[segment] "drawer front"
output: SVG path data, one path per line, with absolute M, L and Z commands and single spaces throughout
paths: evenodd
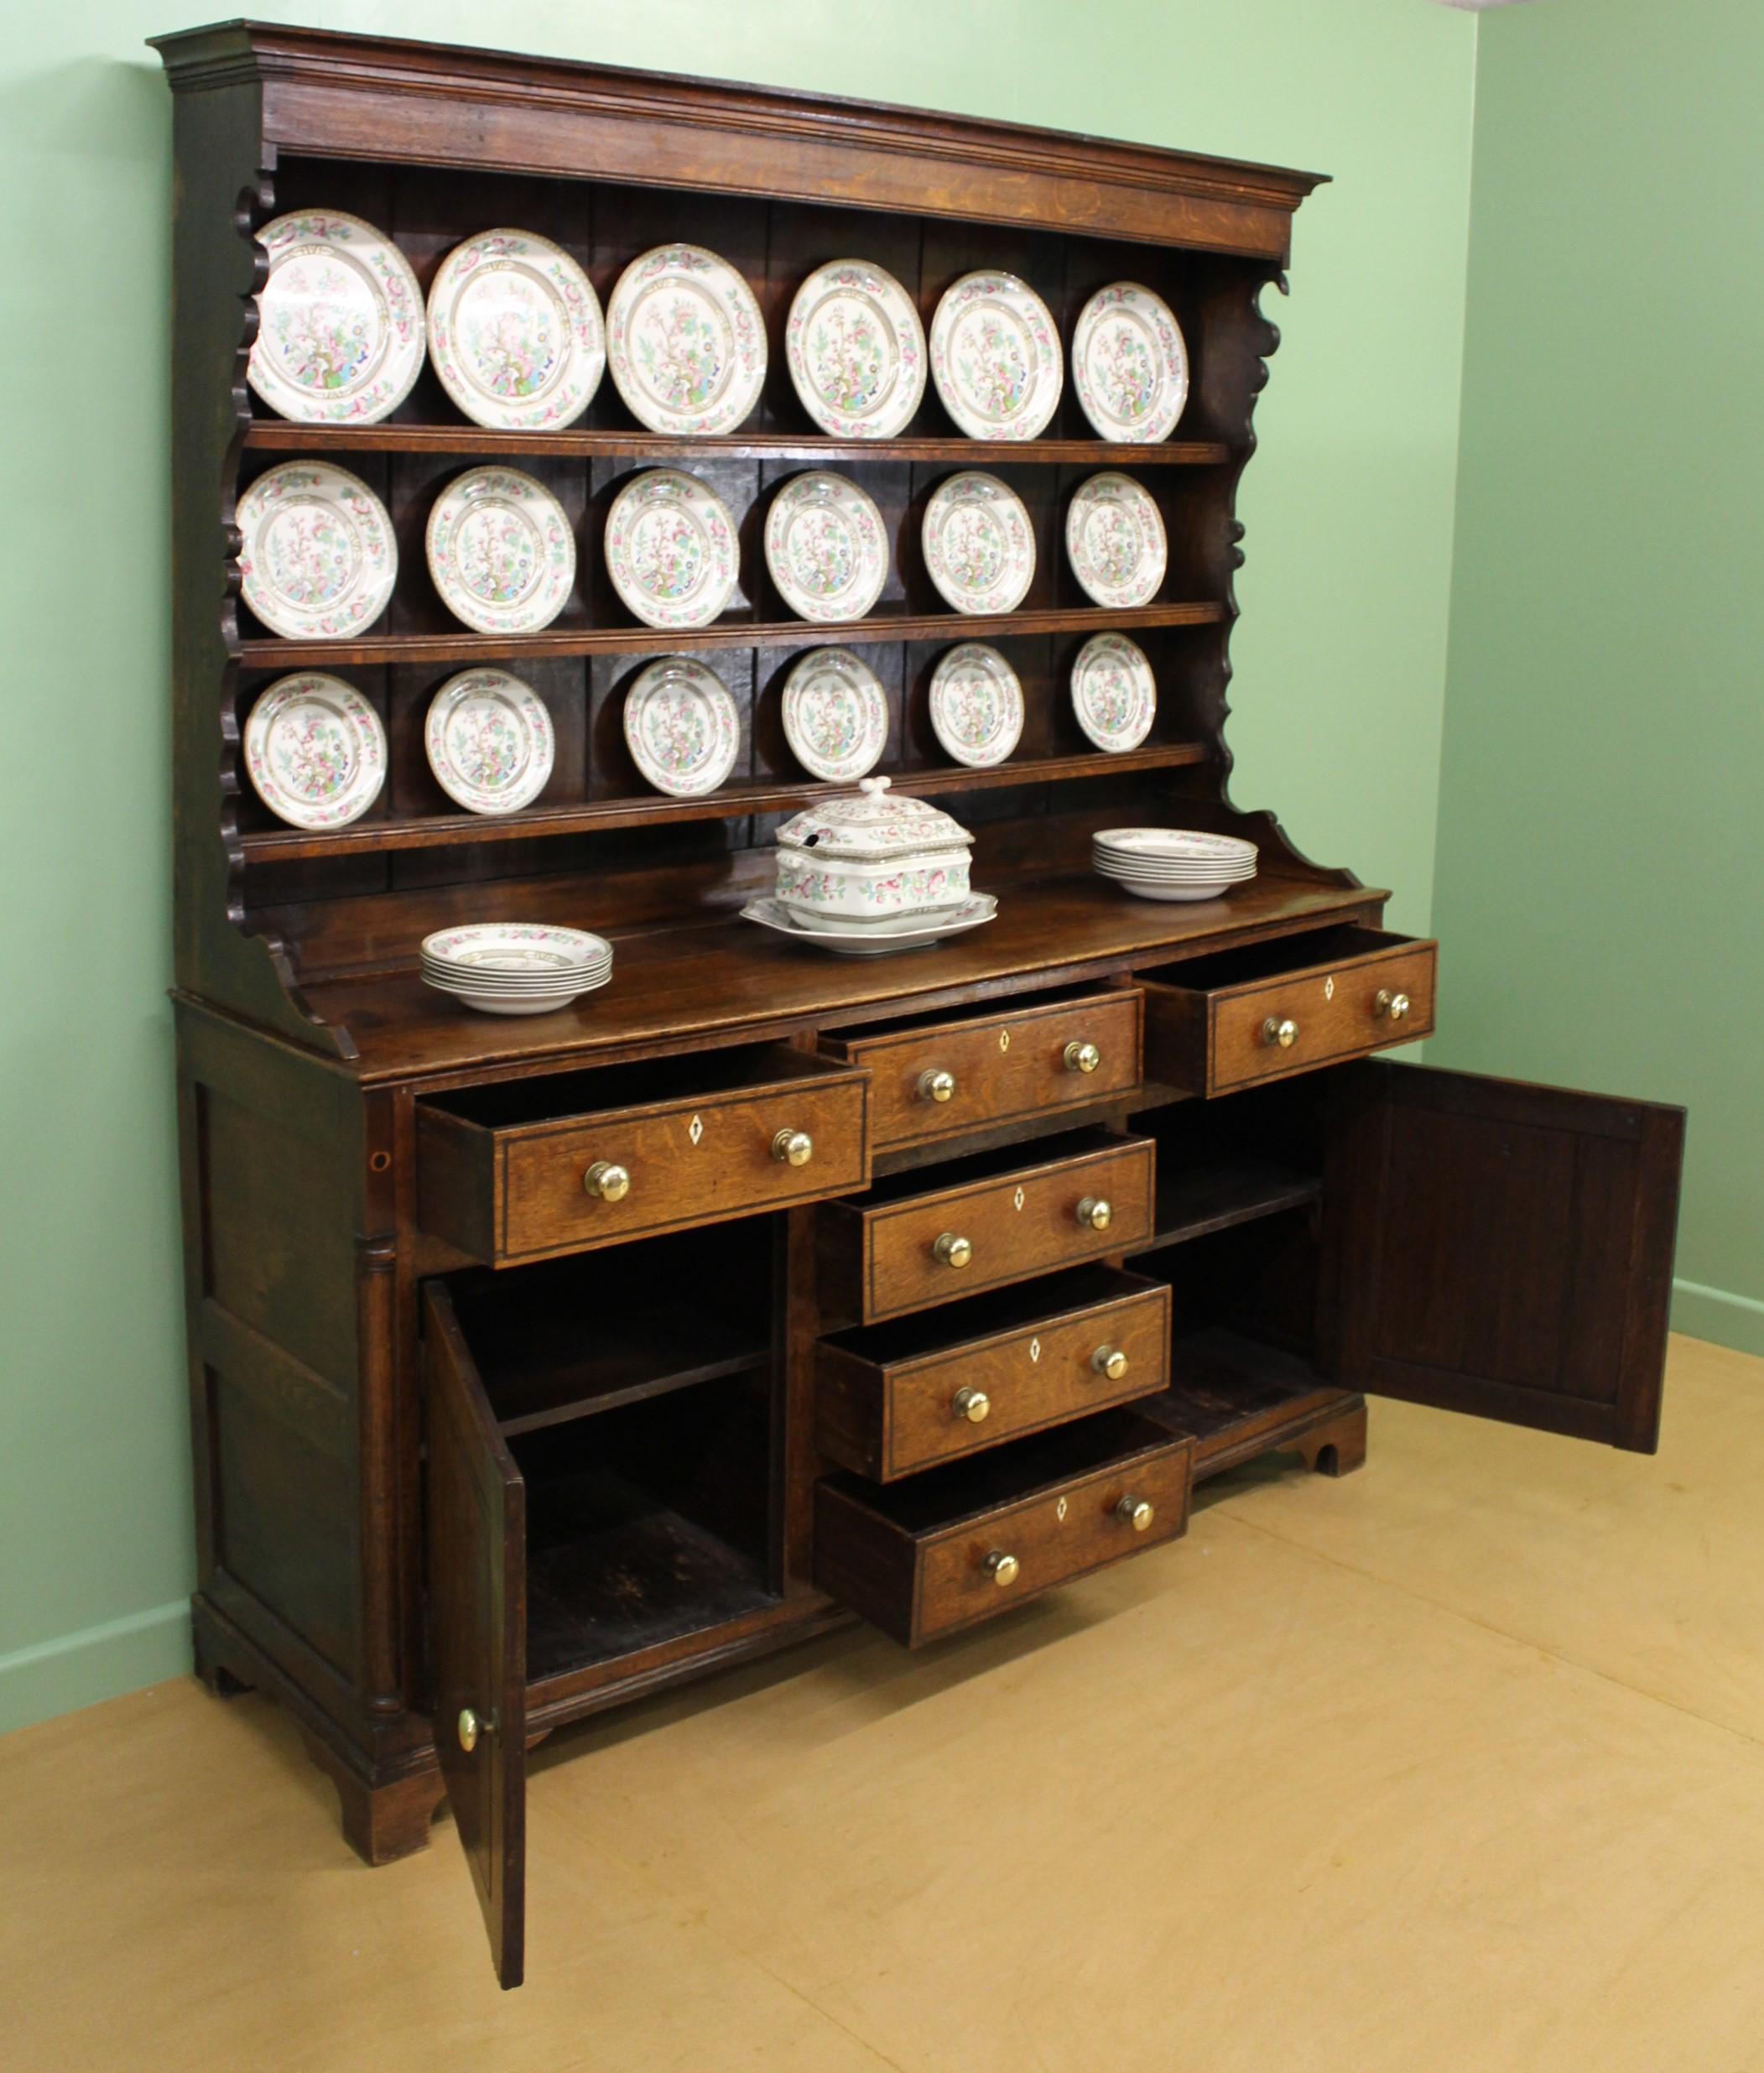
M 1114 1404 L 1162 1391 L 1168 1385 L 1171 1298 L 1168 1288 L 1122 1273 L 1117 1279 L 1133 1291 L 1109 1300 L 1058 1311 L 1015 1329 L 958 1343 L 944 1351 L 893 1362 L 868 1361 L 860 1352 L 824 1342 L 817 1354 L 818 1440 L 821 1453 L 861 1473 L 886 1482 Z
M 1136 1089 L 1141 1083 L 1142 997 L 1135 991 L 1102 992 L 1088 999 L 899 1033 L 830 1043 L 829 1050 L 872 1071 L 872 1128 L 878 1152 L 934 1141 L 1024 1116 L 1073 1107 Z
M 1328 971 L 1312 971 L 1225 995 L 1215 1003 L 1211 1084 L 1215 1091 L 1262 1081 L 1423 1036 L 1434 1029 L 1435 951 L 1430 944 L 1376 955 Z M 1392 1022 L 1379 1000 L 1407 995 L 1410 1010 L 1400 1021 Z M 1297 1024 L 1289 1048 L 1278 1039 Z
M 1117 1148 L 1088 1154 L 927 1196 L 916 1196 L 861 1214 L 860 1225 L 862 1321 L 873 1322 L 1057 1268 L 1143 1246 L 1153 1233 L 1154 1146 L 1147 1140 L 1121 1139 Z M 1098 1201 L 1109 1205 L 1108 1221 L 1101 1229 L 1080 1220 L 1081 1208 Z M 966 1264 L 955 1264 L 962 1253 L 944 1241 L 966 1241 Z

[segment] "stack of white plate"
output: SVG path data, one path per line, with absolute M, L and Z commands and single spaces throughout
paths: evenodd
M 606 985 L 611 975 L 612 946 L 599 936 L 578 930 L 539 923 L 466 925 L 429 935 L 421 945 L 421 971 L 425 982 L 483 1012 L 502 1014 L 534 1014 L 564 1007 L 577 997 Z
M 1164 901 L 1199 901 L 1220 897 L 1233 886 L 1254 878 L 1258 854 L 1253 844 L 1236 838 L 1187 830 L 1133 827 L 1104 830 L 1093 835 L 1093 867 L 1099 873 L 1138 897 Z

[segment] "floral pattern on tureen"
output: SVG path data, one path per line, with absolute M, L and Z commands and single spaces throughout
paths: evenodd
M 811 774 L 825 781 L 851 782 L 871 770 L 886 747 L 889 719 L 887 698 L 880 681 L 866 663 L 849 649 L 815 649 L 798 659 L 785 682 L 781 701 L 783 727 L 790 749 Z
M 949 815 L 921 799 L 892 794 L 888 778 L 865 778 L 856 794 L 843 794 L 799 813 L 778 834 L 777 899 L 810 927 L 845 922 L 892 926 L 959 905 L 969 896 L 971 835 Z
M 960 430 L 973 438 L 995 440 L 1033 440 L 1046 427 L 1058 405 L 1064 376 L 1058 331 L 1046 305 L 1027 284 L 1007 272 L 976 272 L 956 281 L 941 299 L 933 320 L 929 346 L 932 371 L 939 397 Z
M 297 827 L 320 829 L 346 826 L 368 810 L 383 786 L 387 764 L 385 733 L 377 712 L 354 687 L 333 675 L 304 673 L 279 679 L 260 693 L 247 716 L 242 743 L 247 774 L 260 797 L 279 818 Z
M 1096 603 L 1110 608 L 1136 607 L 1153 599 L 1163 580 L 1168 553 L 1164 525 L 1155 502 L 1142 486 L 1124 474 L 1107 471 L 1090 477 L 1075 492 L 1067 513 L 1065 535 L 1069 560 L 1081 586 Z
M 1189 393 L 1189 369 L 1185 345 L 1174 315 L 1161 298 L 1137 284 L 1121 282 L 1097 291 L 1081 312 L 1073 336 L 1074 383 L 1085 415 L 1101 437 L 1125 442 L 1154 443 L 1168 437 L 1182 415 Z
M 551 774 L 555 737 L 548 710 L 530 687 L 505 670 L 488 668 L 466 670 L 444 683 L 431 702 L 425 721 L 425 751 L 436 779 L 451 799 L 475 813 L 497 814 L 518 810 L 538 797 Z
M 904 429 L 918 409 L 926 378 L 925 343 L 917 310 L 901 284 L 881 268 L 859 260 L 841 260 L 821 267 L 809 277 L 794 299 L 785 331 L 786 358 L 797 393 L 814 420 L 834 436 L 853 439 L 894 436 Z
M 893 793 L 889 777 L 863 779 L 856 793 L 842 794 L 804 810 L 779 828 L 776 840 L 781 849 L 799 849 L 856 860 L 888 860 L 910 852 L 970 846 L 974 837 L 951 816 L 921 798 Z
M 398 566 L 395 539 L 385 507 L 358 477 L 330 464 L 289 461 L 268 470 L 242 494 L 235 513 L 242 539 L 238 560 L 242 595 L 253 612 L 273 631 L 289 638 L 338 638 L 357 634 L 378 617 L 391 596 Z
M 922 544 L 927 568 L 939 593 L 958 612 L 981 616 L 1009 612 L 1020 603 L 1033 578 L 1036 556 L 1033 527 L 1021 499 L 997 477 L 972 470 L 950 478 L 939 486 L 927 504 L 922 531 Z
M 1073 664 L 1069 691 L 1075 715 L 1085 734 L 1100 749 L 1120 753 L 1138 746 L 1149 732 L 1156 711 L 1156 683 L 1144 652 L 1133 641 L 1116 633 L 1100 633 L 1086 642 Z
M 969 767 L 986 768 L 1005 762 L 1017 746 L 1024 722 L 1024 701 L 1019 680 L 1002 654 L 986 643 L 963 643 L 948 651 L 935 665 L 929 691 L 930 718 L 937 739 L 955 761 Z
M 662 657 L 639 673 L 627 695 L 623 711 L 624 737 L 642 775 L 658 789 L 674 796 L 696 797 L 716 789 L 730 775 L 740 749 L 740 716 L 732 695 L 714 670 L 689 655 Z
M 284 418 L 306 422 L 377 422 L 389 414 L 407 397 L 423 366 L 424 352 L 421 293 L 414 273 L 394 243 L 365 221 L 343 212 L 289 213 L 267 224 L 259 235 L 268 258 L 268 275 L 258 299 L 258 327 L 247 376 L 256 394 Z
M 655 469 L 636 473 L 619 492 L 608 512 L 604 539 L 606 569 L 620 596 L 637 618 L 659 628 L 691 628 L 710 624 L 723 611 L 736 587 L 739 574 L 739 546 L 732 519 L 720 497 L 698 478 L 680 470 Z
M 757 304 L 746 282 L 727 262 L 696 245 L 674 242 L 652 249 L 627 266 L 614 289 L 607 315 L 606 358 L 620 394 L 642 423 L 661 434 L 700 437 L 728 432 L 747 418 L 758 399 L 767 365 L 766 336 Z
M 432 508 L 424 539 L 428 561 L 438 591 L 450 611 L 470 628 L 488 633 L 518 634 L 538 632 L 554 621 L 567 602 L 575 578 L 575 548 L 567 515 L 556 498 L 538 480 L 520 471 L 491 466 L 469 471 L 448 486 Z
M 831 471 L 818 471 L 792 479 L 775 497 L 768 514 L 763 544 L 768 569 L 787 604 L 801 617 L 821 623 L 861 618 L 877 601 L 888 575 L 887 535 L 882 516 L 873 500 L 856 484 Z
M 605 344 L 600 305 L 587 276 L 570 254 L 545 238 L 511 229 L 484 232 L 454 249 L 439 269 L 428 299 L 429 351 L 444 387 L 468 418 L 494 429 L 557 429 L 577 419 L 596 393 L 605 366 Z

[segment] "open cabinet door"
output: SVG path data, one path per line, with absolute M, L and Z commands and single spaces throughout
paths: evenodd
M 1331 1117 L 1324 1218 L 1332 1256 L 1326 1280 L 1335 1378 L 1345 1386 L 1652 1453 L 1657 1446 L 1684 1126 L 1683 1110 L 1397 1064 L 1370 1062 L 1343 1070 Z
M 429 1284 L 423 1294 L 424 1362 L 427 1412 L 428 1601 L 438 1757 L 455 1823 L 482 1908 L 499 1980 L 505 1989 L 520 1985 L 523 1971 L 525 1761 L 525 1487 L 502 1439 L 445 1288 Z

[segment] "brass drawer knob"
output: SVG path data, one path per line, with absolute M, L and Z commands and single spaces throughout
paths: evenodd
M 985 1392 L 965 1385 L 955 1393 L 952 1400 L 952 1411 L 956 1419 L 978 1424 L 985 1421 L 990 1413 L 990 1398 Z
M 971 1261 L 973 1247 L 968 1237 L 946 1231 L 935 1240 L 933 1248 L 934 1255 L 939 1262 L 952 1268 L 965 1268 Z
M 1106 1198 L 1086 1196 L 1078 1204 L 1076 1214 L 1080 1225 L 1099 1232 L 1108 1228 L 1112 1220 L 1112 1206 Z
M 1129 1360 L 1126 1352 L 1118 1347 L 1106 1344 L 1097 1348 L 1092 1357 L 1091 1364 L 1094 1369 L 1111 1381 L 1118 1381 L 1126 1378 L 1129 1371 Z
M 920 1098 L 938 1104 L 948 1103 L 956 1093 L 956 1083 L 954 1075 L 944 1069 L 929 1068 L 920 1075 L 918 1083 L 918 1090 Z
M 985 1556 L 982 1567 L 991 1576 L 993 1582 L 1001 1588 L 1007 1587 L 1016 1581 L 1020 1573 L 1020 1563 L 1017 1557 L 1006 1551 L 993 1550 Z
M 1131 1495 L 1124 1495 L 1114 1508 L 1116 1517 L 1131 1526 L 1134 1531 L 1142 1533 L 1150 1529 L 1155 1516 L 1154 1508 L 1150 1502 L 1136 1498 Z
M 631 1175 L 622 1165 L 604 1160 L 596 1160 L 589 1168 L 583 1176 L 583 1186 L 587 1195 L 615 1204 L 625 1198 L 631 1188 Z
M 461 1750 L 469 1754 L 474 1752 L 481 1737 L 490 1735 L 493 1731 L 492 1722 L 481 1716 L 472 1708 L 468 1706 L 461 1710 L 457 1721 L 457 1737 Z
M 1064 1069 L 1088 1076 L 1097 1070 L 1101 1062 L 1101 1054 L 1095 1044 L 1075 1040 L 1066 1044 L 1063 1055 Z
M 772 1155 L 774 1160 L 797 1169 L 805 1165 L 812 1159 L 814 1147 L 812 1137 L 805 1132 L 783 1128 L 776 1133 L 772 1143 Z
M 1374 1008 L 1376 1016 L 1396 1022 L 1407 1018 L 1411 1013 L 1411 1000 L 1405 992 L 1381 989 L 1375 997 Z
M 1262 1040 L 1267 1046 L 1291 1049 L 1298 1039 L 1299 1028 L 1296 1021 L 1289 1018 L 1269 1017 L 1262 1025 Z

